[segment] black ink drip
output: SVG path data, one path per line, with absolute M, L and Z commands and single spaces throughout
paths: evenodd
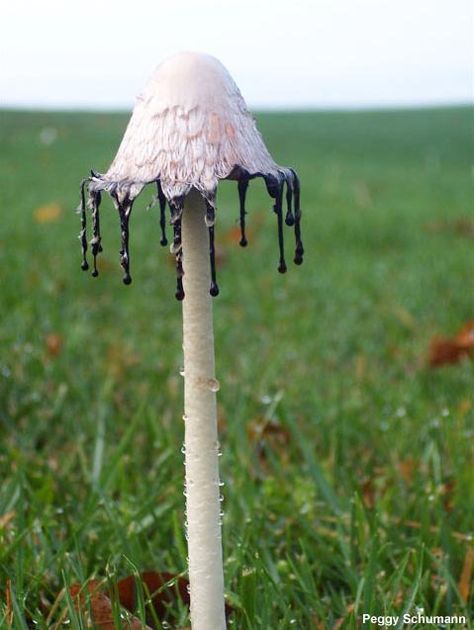
M 216 297 L 219 293 L 219 288 L 217 284 L 216 277 L 215 247 L 214 240 L 215 207 L 210 202 L 206 200 L 206 224 L 208 225 L 209 239 L 209 249 L 210 267 L 211 275 L 210 296 Z
M 293 195 L 292 184 L 286 180 L 286 193 L 287 211 L 285 219 L 286 226 L 294 226 L 295 220 L 292 208 L 292 201 Z
M 176 279 L 177 283 L 175 296 L 177 300 L 182 301 L 185 296 L 182 278 L 184 274 L 183 265 L 182 232 L 182 216 L 184 205 L 184 199 L 174 199 L 171 203 L 171 221 L 173 228 L 173 243 L 172 250 L 175 255 L 176 265 Z
M 85 190 L 85 186 L 90 179 L 86 178 L 82 180 L 80 185 L 81 203 L 80 201 L 81 224 L 80 238 L 82 254 L 82 258 L 81 269 L 86 272 L 89 268 L 86 254 L 88 245 L 87 242 L 87 226 L 86 211 Z
M 160 244 L 165 247 L 168 243 L 166 235 L 166 198 L 161 187 L 159 180 L 157 180 L 157 185 L 158 197 L 160 208 L 160 219 L 161 237 Z
M 284 250 L 283 222 L 283 211 L 282 207 L 283 195 L 283 181 L 278 184 L 278 188 L 276 194 L 275 201 L 274 210 L 277 215 L 278 231 L 278 239 L 280 259 L 279 262 L 278 271 L 281 273 L 285 273 L 287 270 L 287 266 L 285 261 Z
M 121 204 L 116 197 L 120 219 L 121 231 L 121 243 L 122 247 L 120 251 L 120 264 L 124 270 L 124 274 L 122 279 L 124 284 L 128 285 L 131 284 L 132 280 L 130 273 L 129 237 L 129 220 L 132 207 L 132 203 L 127 197 Z
M 300 198 L 300 184 L 299 179 L 295 171 L 291 168 L 294 179 L 293 181 L 294 189 L 294 203 L 295 219 L 294 226 L 296 246 L 295 251 L 294 263 L 300 266 L 303 262 L 304 249 L 301 237 L 301 232 L 300 223 L 301 219 Z
M 103 251 L 101 243 L 100 226 L 100 216 L 99 211 L 101 200 L 101 193 L 98 191 L 93 191 L 89 194 L 91 195 L 92 213 L 93 233 L 93 237 L 90 243 L 93 257 L 93 266 L 92 277 L 98 277 L 97 260 L 98 254 Z
M 246 195 L 249 184 L 249 182 L 246 178 L 246 180 L 240 180 L 238 183 L 238 189 L 240 205 L 240 222 L 241 238 L 239 244 L 243 247 L 247 246 L 248 242 L 245 232 L 245 214 L 246 216 L 245 203 Z
M 283 223 L 294 228 L 295 240 L 294 262 L 298 265 L 302 264 L 304 252 L 301 233 L 300 182 L 294 169 L 282 169 L 273 174 L 260 172 L 252 174 L 240 167 L 235 167 L 229 179 L 237 180 L 240 206 L 240 245 L 244 247 L 248 244 L 246 233 L 246 196 L 250 179 L 263 176 L 268 193 L 274 201 L 273 210 L 277 216 L 279 255 L 278 272 L 285 273 L 287 269 L 284 252 Z M 168 200 L 164 193 L 160 181 L 156 181 L 160 208 L 161 246 L 167 245 L 166 228 L 166 202 L 171 210 L 171 224 L 173 228 L 173 241 L 171 251 L 175 255 L 177 280 L 176 297 L 179 301 L 185 298 L 183 283 L 182 214 L 184 207 L 184 196 Z M 120 251 L 120 263 L 124 270 L 123 281 L 126 285 L 131 284 L 129 242 L 129 221 L 133 203 L 128 195 L 119 203 L 116 183 L 106 188 L 114 199 L 120 218 L 122 247 Z M 216 278 L 215 233 L 214 225 L 215 219 L 215 189 L 203 194 L 206 204 L 205 220 L 209 231 L 209 252 L 211 277 L 210 294 L 215 297 L 220 293 Z M 91 249 L 94 260 L 92 275 L 97 276 L 97 256 L 102 250 L 100 228 L 100 218 L 99 209 L 101 201 L 101 191 L 91 190 L 89 186 L 90 204 L 92 219 L 93 237 L 90 242 Z M 79 235 L 82 251 L 81 269 L 86 270 L 90 267 L 87 260 L 87 226 L 85 188 L 88 183 L 103 179 L 103 176 L 91 170 L 91 176 L 83 180 L 80 187 L 81 195 L 80 211 L 81 217 L 81 230 Z M 286 184 L 286 214 L 283 218 L 283 199 Z

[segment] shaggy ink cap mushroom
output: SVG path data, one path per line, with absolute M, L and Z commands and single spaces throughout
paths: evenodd
M 87 270 L 86 206 L 91 211 L 93 235 L 90 244 L 93 260 L 92 276 L 97 276 L 97 256 L 102 251 L 99 210 L 102 191 L 108 191 L 119 214 L 121 231 L 120 261 L 124 271 L 123 282 L 130 285 L 129 221 L 134 201 L 147 184 L 156 184 L 160 209 L 161 245 L 167 245 L 165 229 L 167 204 L 170 211 L 173 238 L 171 249 L 176 258 L 177 284 L 176 298 L 184 298 L 181 232 L 181 223 L 185 197 L 194 188 L 202 195 L 206 206 L 205 220 L 209 231 L 211 278 L 210 294 L 214 296 L 219 292 L 216 280 L 214 243 L 214 226 L 216 210 L 216 193 L 219 179 L 237 180 L 240 209 L 241 246 L 248 245 L 245 231 L 246 195 L 250 180 L 260 176 L 264 179 L 268 193 L 274 201 L 273 209 L 277 217 L 279 252 L 278 270 L 283 274 L 287 269 L 284 254 L 283 222 L 294 228 L 295 242 L 294 263 L 302 264 L 304 251 L 301 236 L 300 186 L 298 177 L 294 169 L 279 166 L 272 159 L 238 88 L 226 69 L 216 58 L 203 54 L 186 52 L 173 56 L 159 65 L 138 98 L 126 131 L 114 160 L 105 174 L 93 172 L 81 182 L 81 227 L 80 238 L 83 256 L 82 269 Z M 283 219 L 283 200 L 286 196 L 287 213 Z M 88 187 L 88 201 L 84 190 Z

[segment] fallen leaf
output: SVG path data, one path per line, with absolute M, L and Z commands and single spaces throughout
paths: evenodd
M 62 348 L 62 338 L 59 334 L 55 333 L 51 333 L 46 336 L 45 344 L 46 346 L 46 351 L 49 356 L 53 358 L 57 357 L 60 353 Z
M 472 581 L 471 580 L 474 558 L 474 547 L 470 546 L 466 553 L 460 578 L 458 587 L 461 597 L 466 604 L 468 603 Z
M 103 593 L 101 589 L 101 582 L 94 580 L 90 580 L 84 587 L 78 584 L 76 584 L 70 587 L 70 593 L 78 611 L 82 612 L 88 618 L 90 610 L 91 623 L 100 630 L 117 630 L 114 620 L 113 609 L 111 601 L 108 596 Z M 137 619 L 133 617 L 130 619 L 124 620 L 120 627 L 135 630 L 151 630 L 149 626 L 145 626 Z M 84 594 L 87 589 L 89 597 Z
M 36 222 L 41 224 L 46 223 L 54 222 L 58 220 L 61 216 L 63 211 L 61 206 L 57 202 L 53 202 L 48 204 L 42 205 L 35 209 L 33 215 Z
M 471 320 L 464 325 L 459 331 L 456 338 L 459 346 L 464 348 L 472 352 L 474 349 L 474 320 Z
M 96 580 L 91 580 L 84 586 L 77 584 L 70 587 L 70 593 L 73 598 L 79 597 L 79 602 L 83 611 L 87 611 L 87 601 L 84 597 L 84 589 L 90 593 L 90 606 L 94 623 L 102 630 L 111 630 L 115 628 L 113 624 L 111 600 L 117 593 L 120 605 L 132 614 L 137 612 L 138 605 L 137 590 L 137 579 L 141 580 L 145 600 L 150 600 L 157 618 L 161 620 L 166 619 L 170 607 L 179 599 L 189 608 L 190 598 L 188 590 L 189 584 L 187 579 L 167 572 L 145 571 L 138 577 L 131 575 L 119 581 L 106 595 L 104 582 Z M 129 628 L 143 628 L 140 622 L 133 616 L 131 622 L 140 625 L 122 626 Z M 226 601 L 225 606 L 226 617 L 232 612 L 233 608 Z M 153 616 L 149 615 L 148 623 L 153 624 Z M 144 628 L 152 628 L 152 625 Z
M 455 364 L 462 360 L 474 355 L 474 319 L 464 325 L 458 332 L 456 336 L 450 338 L 437 336 L 431 340 L 428 359 L 430 367 L 439 367 L 448 364 Z
M 171 573 L 163 572 L 147 571 L 140 574 L 145 596 L 149 595 L 151 599 L 157 617 L 161 619 L 165 618 L 170 605 L 179 597 L 183 603 L 189 606 L 190 600 L 188 590 L 188 581 L 182 577 L 177 577 Z M 120 603 L 131 612 L 135 612 L 137 607 L 136 588 L 136 576 L 129 576 L 118 582 L 117 587 Z M 174 585 L 168 585 L 170 581 L 174 581 Z

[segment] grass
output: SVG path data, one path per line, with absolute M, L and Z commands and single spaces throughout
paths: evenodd
M 458 590 L 473 536 L 473 364 L 468 361 L 434 370 L 425 365 L 430 339 L 435 334 L 451 334 L 473 316 L 472 192 L 472 109 L 338 113 L 262 114 L 258 122 L 274 158 L 297 169 L 303 182 L 305 264 L 281 277 L 277 272 L 276 223 L 262 184 L 252 184 L 249 199 L 249 248 L 241 250 L 233 237 L 238 208 L 235 186 L 224 182 L 220 190 L 217 236 L 221 295 L 214 301 L 225 509 L 224 530 L 226 584 L 235 629 L 356 628 L 363 613 L 384 615 L 422 608 L 431 615 L 468 615 L 470 605 Z M 78 183 L 91 167 L 103 172 L 114 155 L 127 120 L 125 115 L 6 112 L 0 112 L 1 267 L 0 388 L 0 565 L 2 589 L 0 627 L 28 628 L 53 628 L 68 600 L 58 601 L 58 615 L 49 612 L 63 587 L 99 576 L 111 582 L 146 568 L 182 574 L 186 568 L 183 510 L 181 339 L 181 308 L 174 298 L 174 271 L 166 251 L 160 248 L 157 210 L 144 211 L 153 193 L 145 191 L 136 205 L 131 228 L 132 286 L 120 284 L 118 221 L 109 201 L 103 203 L 103 253 L 98 280 L 79 271 Z M 187 626 L 186 608 L 178 605 L 170 612 L 173 627 Z M 70 604 L 71 628 L 86 624 Z M 37 214 L 35 210 L 46 204 L 59 204 Z M 10 605 L 4 598 L 9 579 Z

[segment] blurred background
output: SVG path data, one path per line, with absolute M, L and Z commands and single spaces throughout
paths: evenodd
M 178 0 L 172 2 L 137 0 L 133 2 L 45 0 L 41 3 L 19 0 L 1 4 L 0 15 L 3 31 L 1 43 L 0 98 L 3 106 L 129 109 L 150 73 L 163 58 L 181 50 L 199 50 L 217 56 L 233 75 L 250 105 L 255 108 L 309 108 L 385 106 L 464 103 L 472 99 L 472 3 L 468 0 L 357 0 L 280 1 Z
M 296 168 L 302 183 L 304 265 L 293 265 L 294 233 L 284 227 L 288 274 L 278 274 L 277 224 L 264 183 L 252 180 L 248 197 L 248 248 L 239 248 L 238 199 L 235 182 L 219 183 L 216 231 L 219 296 L 214 302 L 223 509 L 226 584 L 233 626 L 239 630 L 356 628 L 363 612 L 395 614 L 418 607 L 432 614 L 467 614 L 472 602 L 474 495 L 474 389 L 473 246 L 474 232 L 471 1 L 463 0 L 190 1 L 186 2 L 18 0 L 0 3 L 0 480 L 0 627 L 87 628 L 87 612 L 66 604 L 63 588 L 79 590 L 95 577 L 115 591 L 125 577 L 151 570 L 171 583 L 186 577 L 186 543 L 184 534 L 181 304 L 175 300 L 175 262 L 168 249 L 160 246 L 159 210 L 148 207 L 156 191 L 150 184 L 135 202 L 130 230 L 132 285 L 123 287 L 119 261 L 120 225 L 109 197 L 101 205 L 102 252 L 98 258 L 99 278 L 80 271 L 79 183 L 92 168 L 104 173 L 115 155 L 137 95 L 156 65 L 165 57 L 185 48 L 216 55 L 227 66 L 255 114 L 258 126 L 275 161 Z M 189 627 L 185 584 L 179 596 L 172 587 L 151 618 L 142 608 L 134 612 L 154 628 Z

